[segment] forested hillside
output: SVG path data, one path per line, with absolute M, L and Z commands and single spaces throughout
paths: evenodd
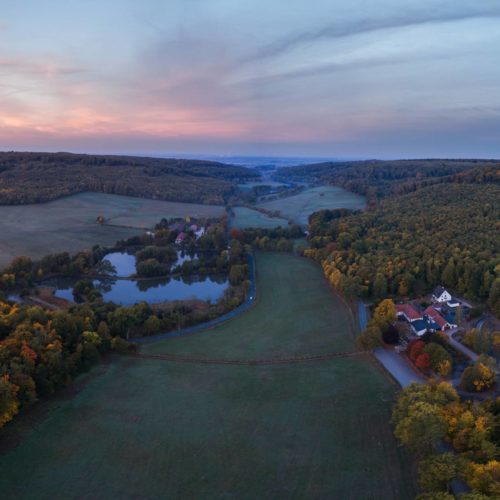
M 310 217 L 310 239 L 313 249 L 306 251 L 312 256 L 323 262 L 325 273 L 335 287 L 351 298 L 357 295 L 383 297 L 389 294 L 397 296 L 419 295 L 440 283 L 467 297 L 487 301 L 496 314 L 500 316 L 500 186 L 493 184 L 463 184 L 451 183 L 423 188 L 413 193 L 385 200 L 378 209 L 338 218 L 335 211 L 321 211 Z
M 329 162 L 278 169 L 276 177 L 285 180 L 302 180 L 337 185 L 353 192 L 367 196 L 368 200 L 372 203 L 386 196 L 393 194 L 404 194 L 414 191 L 418 188 L 437 183 L 452 182 L 484 182 L 485 178 L 489 178 L 489 182 L 500 182 L 500 162 L 492 160 L 405 160 L 385 161 L 372 160 L 352 162 Z
M 223 204 L 233 191 L 237 181 L 258 176 L 254 171 L 246 168 L 207 161 L 116 156 L 82 155 L 63 153 L 0 153 L 0 204 L 20 204 L 41 202 L 84 191 L 93 191 L 163 200 L 212 204 Z

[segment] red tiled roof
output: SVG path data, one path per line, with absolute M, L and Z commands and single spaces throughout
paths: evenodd
M 422 319 L 422 314 L 417 311 L 414 307 L 409 304 L 401 304 L 396 306 L 397 313 L 399 313 L 403 314 L 411 321 Z
M 431 306 L 429 306 L 424 312 L 424 314 L 428 315 L 434 322 L 442 328 L 444 328 L 449 323 Z

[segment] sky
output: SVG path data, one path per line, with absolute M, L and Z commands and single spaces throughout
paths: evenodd
M 2 0 L 0 12 L 0 150 L 68 151 L 93 153 L 257 155 L 392 158 L 469 157 L 500 158 L 500 0 L 89 0 Z

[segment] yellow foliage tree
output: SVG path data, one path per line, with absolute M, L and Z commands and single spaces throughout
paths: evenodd
M 373 316 L 373 320 L 379 327 L 383 327 L 388 324 L 395 323 L 397 315 L 396 307 L 392 299 L 384 299 L 379 303 L 374 312 Z
M 500 493 L 500 462 L 496 460 L 491 460 L 485 464 L 471 463 L 467 475 L 469 485 L 474 489 L 484 494 L 490 495 L 496 498 Z
M 12 419 L 19 411 L 19 401 L 17 398 L 17 392 L 19 391 L 19 387 L 11 383 L 8 376 L 6 375 L 0 377 L 0 427 Z
M 443 360 L 438 363 L 437 370 L 438 374 L 444 377 L 448 376 L 450 374 L 452 366 L 449 360 Z

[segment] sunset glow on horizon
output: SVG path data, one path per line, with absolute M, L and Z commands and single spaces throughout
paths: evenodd
M 0 24 L 0 149 L 153 154 L 176 152 L 223 154 L 329 155 L 339 157 L 500 157 L 500 64 L 500 3 L 496 0 L 473 2 L 462 0 L 417 1 L 383 0 L 375 4 L 364 0 L 342 1 L 319 0 L 312 5 L 304 0 L 236 2 L 228 0 L 154 0 L 24 1 L 4 0 Z

